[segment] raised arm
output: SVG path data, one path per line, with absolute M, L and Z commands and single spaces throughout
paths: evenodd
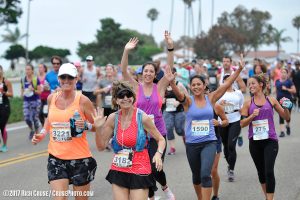
M 94 110 L 93 114 L 92 114 L 94 122 L 94 126 L 96 130 L 95 138 L 96 142 L 97 149 L 100 151 L 103 151 L 106 147 L 110 138 L 111 138 L 113 134 L 114 124 L 115 113 L 110 114 L 106 121 L 106 117 L 103 116 L 103 109 L 96 109 L 98 110 Z
M 211 93 L 209 93 L 209 97 L 213 105 L 217 101 L 223 96 L 226 91 L 233 83 L 238 77 L 240 73 L 243 69 L 245 64 L 244 63 L 243 59 L 243 55 L 241 54 L 239 66 L 239 68 L 231 75 L 229 77 L 225 82 L 224 84 L 220 85 L 220 87 L 218 89 Z
M 136 91 L 138 87 L 138 83 L 128 72 L 128 56 L 130 51 L 135 48 L 139 41 L 138 38 L 134 37 L 135 38 L 130 38 L 130 39 L 126 45 L 125 45 L 121 61 L 121 67 L 122 73 L 124 80 L 129 81 L 132 85 L 133 86 L 135 91 Z
M 158 82 L 158 89 L 161 97 L 163 98 L 165 95 L 166 88 L 168 87 L 171 81 L 175 80 L 175 75 L 173 74 L 171 69 L 170 66 L 166 66 L 164 75 L 162 79 Z
M 170 82 L 170 86 L 171 86 L 173 91 L 175 95 L 179 101 L 184 107 L 185 112 L 191 104 L 192 102 L 191 98 L 183 92 L 181 92 L 179 88 L 176 84 L 175 80 L 174 80 Z
M 242 93 L 246 93 L 246 87 L 247 89 L 246 85 L 240 76 L 238 76 L 236 80 L 240 90 L 241 90 Z
M 170 32 L 166 31 L 165 31 L 164 35 L 165 39 L 165 43 L 167 48 L 167 67 L 169 67 L 171 72 L 174 64 L 174 44 L 172 39 L 171 36 Z M 170 82 L 170 80 L 168 76 L 170 74 L 166 74 L 166 70 L 165 73 L 163 77 L 158 83 L 158 89 L 161 95 L 164 95 L 166 89 Z

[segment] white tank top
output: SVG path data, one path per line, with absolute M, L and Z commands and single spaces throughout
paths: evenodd
M 219 99 L 217 103 L 219 103 L 219 105 L 222 100 L 225 100 L 226 102 L 224 106 L 224 110 L 230 124 L 231 123 L 232 123 L 240 120 L 241 116 L 240 112 L 238 111 L 242 108 L 244 101 L 244 97 L 241 91 L 239 90 L 235 90 L 232 92 L 227 92 Z M 220 120 L 220 118 L 217 119 Z
M 88 92 L 92 92 L 96 89 L 97 83 L 97 71 L 95 66 L 94 65 L 91 72 L 87 67 L 84 68 L 82 78 L 83 82 L 82 87 L 82 91 Z

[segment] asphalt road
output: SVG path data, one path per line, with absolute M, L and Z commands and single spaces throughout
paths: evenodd
M 49 185 L 47 182 L 47 151 L 46 153 L 48 139 L 37 145 L 32 145 L 28 139 L 29 130 L 24 127 L 24 123 L 9 125 L 9 151 L 5 153 L 0 152 L 0 200 L 5 199 L 49 199 L 49 197 L 20 197 L 5 197 L 3 193 L 7 190 L 20 191 L 49 191 Z M 277 157 L 275 168 L 276 180 L 276 200 L 300 200 L 300 119 L 299 121 L 300 113 L 293 112 L 291 127 L 292 133 L 290 137 L 280 138 L 279 143 L 279 153 Z M 247 127 L 242 130 L 244 138 L 244 145 L 241 147 L 237 147 L 237 153 L 238 155 L 235 172 L 236 176 L 236 181 L 232 183 L 228 182 L 226 178 L 226 163 L 222 155 L 220 160 L 219 171 L 221 179 L 220 192 L 220 200 L 264 200 L 255 168 L 248 149 L 247 132 Z M 169 186 L 175 194 L 177 200 L 184 200 L 197 199 L 193 188 L 190 169 L 186 158 L 185 149 L 181 139 L 177 138 L 177 148 L 176 155 L 166 156 L 164 168 L 166 172 Z M 95 180 L 92 183 L 91 189 L 94 195 L 89 199 L 112 199 L 112 194 L 111 185 L 104 179 L 109 169 L 112 157 L 112 152 L 97 152 L 94 140 L 94 133 L 90 133 L 88 137 L 93 155 L 97 161 L 98 167 Z M 164 195 L 160 189 L 156 194 L 164 200 Z M 276 123 L 278 118 L 276 113 Z

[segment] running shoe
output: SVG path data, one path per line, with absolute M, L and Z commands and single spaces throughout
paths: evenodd
M 171 146 L 169 153 L 168 151 L 168 155 L 175 155 L 176 149 L 172 147 Z
M 213 196 L 211 200 L 218 200 L 220 199 L 216 196 Z
M 30 131 L 29 136 L 28 138 L 30 139 L 28 140 L 32 140 L 34 133 L 34 131 Z
M 163 190 L 165 194 L 165 195 L 167 198 L 165 199 L 170 200 L 175 200 L 175 197 L 171 190 L 170 190 L 168 186 L 165 190 Z
M 234 171 L 233 170 L 229 170 L 228 173 L 228 181 L 230 182 L 234 182 L 235 178 Z
M 6 145 L 3 145 L 1 149 L 2 152 L 7 152 L 8 150 Z
M 285 137 L 285 133 L 283 132 L 281 132 L 279 136 L 280 137 Z
M 243 144 L 243 138 L 244 137 L 240 136 L 238 138 L 238 145 L 240 148 Z
M 287 135 L 290 135 L 290 127 L 288 126 L 286 126 L 286 131 Z

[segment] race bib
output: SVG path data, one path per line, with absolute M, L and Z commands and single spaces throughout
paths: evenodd
M 265 120 L 257 120 L 252 122 L 253 132 L 253 140 L 261 140 L 268 139 L 269 137 L 269 130 L 268 119 L 263 119 Z
M 112 96 L 105 96 L 104 103 L 105 101 L 105 105 L 111 106 L 112 102 L 111 103 L 112 99 Z
M 174 104 L 176 100 L 175 98 L 167 98 L 166 101 L 166 111 L 169 112 L 176 111 L 176 108 Z
M 133 152 L 132 149 L 124 149 L 120 151 L 116 154 L 115 155 L 113 159 L 113 165 L 118 166 L 116 167 L 127 168 L 132 167 Z
M 209 120 L 194 120 L 193 119 L 191 129 L 193 137 L 194 136 L 205 136 L 209 135 Z
M 209 83 L 212 84 L 216 84 L 217 82 L 217 81 L 216 77 L 209 77 Z
M 48 114 L 48 105 L 44 105 L 43 108 L 43 114 Z
M 68 122 L 54 122 L 50 125 L 52 125 L 52 136 L 54 141 L 59 142 L 67 142 L 72 140 L 71 132 L 70 127 L 70 123 Z
M 226 103 L 224 107 L 225 114 L 226 113 L 233 113 L 235 109 L 235 105 L 234 105 L 230 103 Z
M 33 96 L 34 92 L 33 94 L 33 90 L 32 92 L 29 88 L 25 88 L 24 91 L 24 95 L 25 97 L 29 97 Z

